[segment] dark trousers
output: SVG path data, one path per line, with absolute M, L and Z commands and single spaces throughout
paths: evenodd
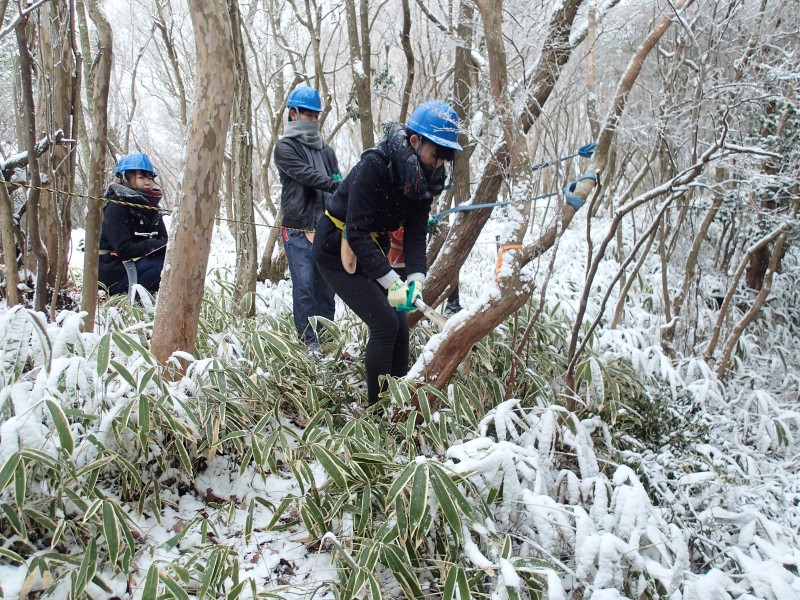
M 283 240 L 292 282 L 293 310 L 293 318 L 298 336 L 306 345 L 318 344 L 317 332 L 309 324 L 309 317 L 318 316 L 333 320 L 335 313 L 335 297 L 334 292 L 322 277 L 317 267 L 312 254 L 313 245 L 302 231 L 283 229 Z
M 386 387 L 379 385 L 379 376 L 386 375 L 401 377 L 407 374 L 409 357 L 409 327 L 406 313 L 398 312 L 388 304 L 386 290 L 375 281 L 359 274 L 350 275 L 341 270 L 333 270 L 319 266 L 321 274 L 335 292 L 369 328 L 369 335 L 365 355 L 365 362 L 369 405 L 378 402 L 380 392 Z
M 159 290 L 165 256 L 163 253 L 157 256 L 146 256 L 138 260 L 134 263 L 137 271 L 137 283 L 146 288 L 149 292 L 154 293 Z M 121 278 L 108 287 L 109 295 L 122 294 L 127 293 L 129 285 L 127 274 L 123 272 Z

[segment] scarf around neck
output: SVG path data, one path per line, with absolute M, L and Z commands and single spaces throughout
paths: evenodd
M 135 189 L 119 183 L 111 183 L 108 188 L 105 194 L 106 198 L 114 199 L 149 205 L 155 208 L 159 207 L 163 194 L 161 190 L 157 188 L 150 191 Z
M 286 124 L 283 137 L 288 138 L 295 138 L 305 145 L 318 150 L 322 150 L 324 143 L 319 130 L 319 124 L 311 122 L 297 120 L 288 122 Z
M 388 127 L 382 144 L 387 148 L 392 168 L 401 183 L 403 194 L 410 200 L 429 200 L 443 192 L 446 175 L 444 166 L 437 169 L 424 167 L 415 152 L 408 142 L 406 129 L 402 124 L 394 123 Z

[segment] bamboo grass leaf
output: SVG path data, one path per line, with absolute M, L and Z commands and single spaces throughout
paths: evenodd
M 395 544 L 389 544 L 383 547 L 383 560 L 392 571 L 395 577 L 402 587 L 405 593 L 408 598 L 424 598 L 424 593 L 417 577 L 410 568 L 411 560 L 405 551 L 399 546 Z
M 229 590 L 225 596 L 226 600 L 234 600 L 238 599 L 241 595 L 244 588 L 250 580 L 247 579 L 240 582 L 235 585 Z
M 463 530 L 462 521 L 456 499 L 451 494 L 451 489 L 444 484 L 443 479 L 450 479 L 437 468 L 431 468 L 431 483 L 440 508 L 446 520 L 450 527 L 452 533 L 458 543 L 461 544 L 463 540 Z
M 444 585 L 442 600 L 462 600 L 472 598 L 470 591 L 469 584 L 464 568 L 460 565 L 454 565 L 449 570 Z
M 111 355 L 111 334 L 107 333 L 100 338 L 96 347 L 97 351 L 97 364 L 96 366 L 98 375 L 103 376 L 107 371 L 109 366 Z
M 371 600 L 378 600 L 382 599 L 381 588 L 377 580 L 374 575 L 370 574 L 368 576 L 368 581 L 370 592 L 370 596 Z
M 294 500 L 291 496 L 285 496 L 280 503 L 276 509 L 274 509 L 273 517 L 266 527 L 266 531 L 271 531 L 275 526 L 277 522 L 281 519 L 285 512 L 288 507 Z M 263 499 L 256 497 L 256 500 L 264 503 Z
M 167 591 L 177 600 L 189 600 L 189 595 L 179 582 L 178 582 L 168 574 L 164 572 L 159 572 L 159 579 L 164 585 Z
M 409 523 L 412 533 L 417 533 L 423 525 L 423 520 L 428 507 L 429 479 L 430 475 L 427 463 L 415 465 L 415 467 L 410 499 Z
M 22 556 L 12 551 L 2 547 L 0 547 L 0 555 L 10 560 L 20 564 L 24 564 L 25 560 Z
M 94 578 L 96 571 L 97 552 L 96 541 L 94 538 L 90 538 L 88 545 L 86 546 L 82 561 L 76 578 L 73 590 L 73 597 L 78 598 L 82 597 L 86 587 L 90 581 Z
M 255 499 L 251 499 L 249 503 L 246 517 L 245 530 L 245 543 L 249 545 L 253 533 L 254 517 Z
M 111 501 L 107 500 L 103 502 L 103 534 L 105 538 L 109 554 L 109 561 L 112 565 L 116 564 L 119 554 L 120 544 L 119 533 L 119 528 L 115 511 L 111 505 Z
M 25 503 L 25 497 L 27 486 L 27 481 L 26 470 L 24 464 L 20 462 L 17 466 L 14 479 L 15 483 L 15 499 L 18 510 L 22 510 Z
M 320 538 L 326 533 L 328 529 L 322 512 L 315 502 L 307 500 L 300 505 L 300 515 L 303 522 L 310 534 L 315 537 Z
M 198 595 L 198 599 L 201 600 L 207 596 L 212 583 L 213 578 L 219 558 L 219 554 L 212 552 L 204 568 L 201 579 L 201 586 Z
M 23 508 L 23 514 L 34 521 L 38 523 L 51 532 L 55 532 L 58 526 L 56 522 L 43 513 L 29 507 Z
M 510 560 L 513 549 L 511 540 L 510 536 L 506 535 L 503 540 L 503 544 L 500 553 L 500 557 L 506 560 Z
M 159 570 L 154 562 L 149 568 L 146 576 L 142 594 L 142 598 L 158 598 L 158 594 Z
M 360 511 L 356 519 L 356 534 L 360 537 L 364 537 L 366 532 L 370 525 L 373 519 L 372 512 L 372 489 L 370 485 L 366 485 L 361 493 Z
M 5 490 L 9 483 L 15 475 L 17 467 L 20 464 L 22 456 L 18 451 L 17 453 L 12 454 L 0 470 L 0 491 Z
M 139 382 L 138 389 L 139 393 L 144 393 L 147 387 L 152 380 L 155 376 L 157 372 L 157 367 L 154 366 L 147 370 L 144 374 Z
M 425 424 L 432 425 L 432 410 L 429 402 L 427 393 L 423 390 L 419 389 L 416 393 L 419 408 L 424 420 Z M 441 440 L 437 439 L 437 442 L 441 443 Z
M 271 331 L 260 331 L 257 335 L 267 346 L 273 353 L 277 359 L 279 358 L 291 360 L 291 354 L 293 354 L 293 347 L 289 342 L 279 335 Z
M 199 518 L 195 518 L 187 524 L 178 532 L 173 536 L 165 541 L 164 545 L 169 549 L 175 548 L 180 542 L 189 532 L 194 524 L 198 522 Z
M 117 504 L 112 502 L 111 505 L 116 514 L 118 523 L 121 531 L 126 542 L 126 547 L 123 555 L 122 566 L 124 571 L 128 571 L 134 556 L 134 553 L 136 549 L 135 542 L 128 520 L 128 518 L 121 507 Z
M 0 507 L 0 508 L 8 519 L 12 527 L 23 539 L 27 538 L 27 531 L 25 527 L 24 522 L 19 516 L 12 506 L 4 502 Z
M 46 329 L 46 324 L 40 315 L 34 311 L 26 310 L 25 313 L 34 327 L 39 339 L 44 363 L 44 368 L 47 373 L 50 373 L 52 365 L 53 346 Z
M 117 361 L 112 359 L 111 361 L 112 371 L 121 376 L 128 384 L 132 390 L 136 390 L 138 388 L 137 383 L 135 379 L 127 369 L 126 367 Z
M 113 343 L 115 344 L 124 355 L 130 357 L 133 353 L 133 349 L 128 342 L 130 337 L 119 332 L 112 332 L 111 334 Z
M 347 489 L 347 481 L 350 474 L 349 470 L 342 460 L 323 446 L 316 444 L 312 446 L 312 451 L 314 455 L 320 463 L 325 471 L 338 486 L 342 489 Z
M 74 450 L 74 440 L 71 431 L 69 427 L 69 423 L 60 405 L 52 400 L 48 399 L 46 404 L 53 420 L 58 435 L 61 448 L 65 451 L 68 456 L 71 456 Z
M 415 472 L 415 464 L 409 464 L 394 481 L 386 497 L 384 507 L 387 508 L 393 505 L 397 497 L 403 490 Z

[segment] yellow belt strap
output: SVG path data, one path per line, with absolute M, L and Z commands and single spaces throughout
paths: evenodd
M 332 221 L 335 226 L 343 232 L 343 236 L 346 240 L 345 227 L 345 222 L 337 218 L 330 214 L 327 209 L 324 214 Z M 374 243 L 380 247 L 380 245 L 378 242 L 378 232 L 372 231 L 370 235 Z

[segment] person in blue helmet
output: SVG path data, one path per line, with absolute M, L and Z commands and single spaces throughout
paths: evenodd
M 149 157 L 142 153 L 131 153 L 120 159 L 115 170 L 116 181 L 110 184 L 104 195 L 109 201 L 104 209 L 99 246 L 99 266 L 98 279 L 111 295 L 125 293 L 128 289 L 128 277 L 122 261 L 134 261 L 137 272 L 137 282 L 153 294 L 159 289 L 166 250 L 168 234 L 159 208 L 163 193 L 154 185 L 157 174 Z
M 369 338 L 365 354 L 368 401 L 370 405 L 377 403 L 385 383 L 381 383 L 381 376 L 404 376 L 408 373 L 409 350 L 409 330 L 407 313 L 416 309 L 415 301 L 420 298 L 426 277 L 426 228 L 433 198 L 443 191 L 447 178 L 446 166 L 462 148 L 458 143 L 458 118 L 452 107 L 442 101 L 428 101 L 417 107 L 405 125 L 395 123 L 389 126 L 383 140 L 374 148 L 367 150 L 326 205 L 326 214 L 318 221 L 314 252 L 318 268 L 333 290 L 369 327 Z M 388 262 L 387 255 L 390 249 L 390 233 L 404 226 L 403 246 L 406 277 L 405 282 Z
M 335 152 L 320 135 L 319 118 L 322 109 L 320 96 L 317 90 L 307 86 L 301 86 L 292 91 L 287 100 L 288 118 L 283 135 L 274 148 L 274 158 L 281 184 L 282 236 L 292 282 L 293 318 L 298 337 L 311 349 L 319 348 L 318 331 L 309 325 L 309 317 L 318 316 L 333 320 L 335 311 L 334 292 L 320 275 L 313 258 L 312 247 L 317 222 L 324 210 L 325 198 L 335 192 L 342 180 Z

